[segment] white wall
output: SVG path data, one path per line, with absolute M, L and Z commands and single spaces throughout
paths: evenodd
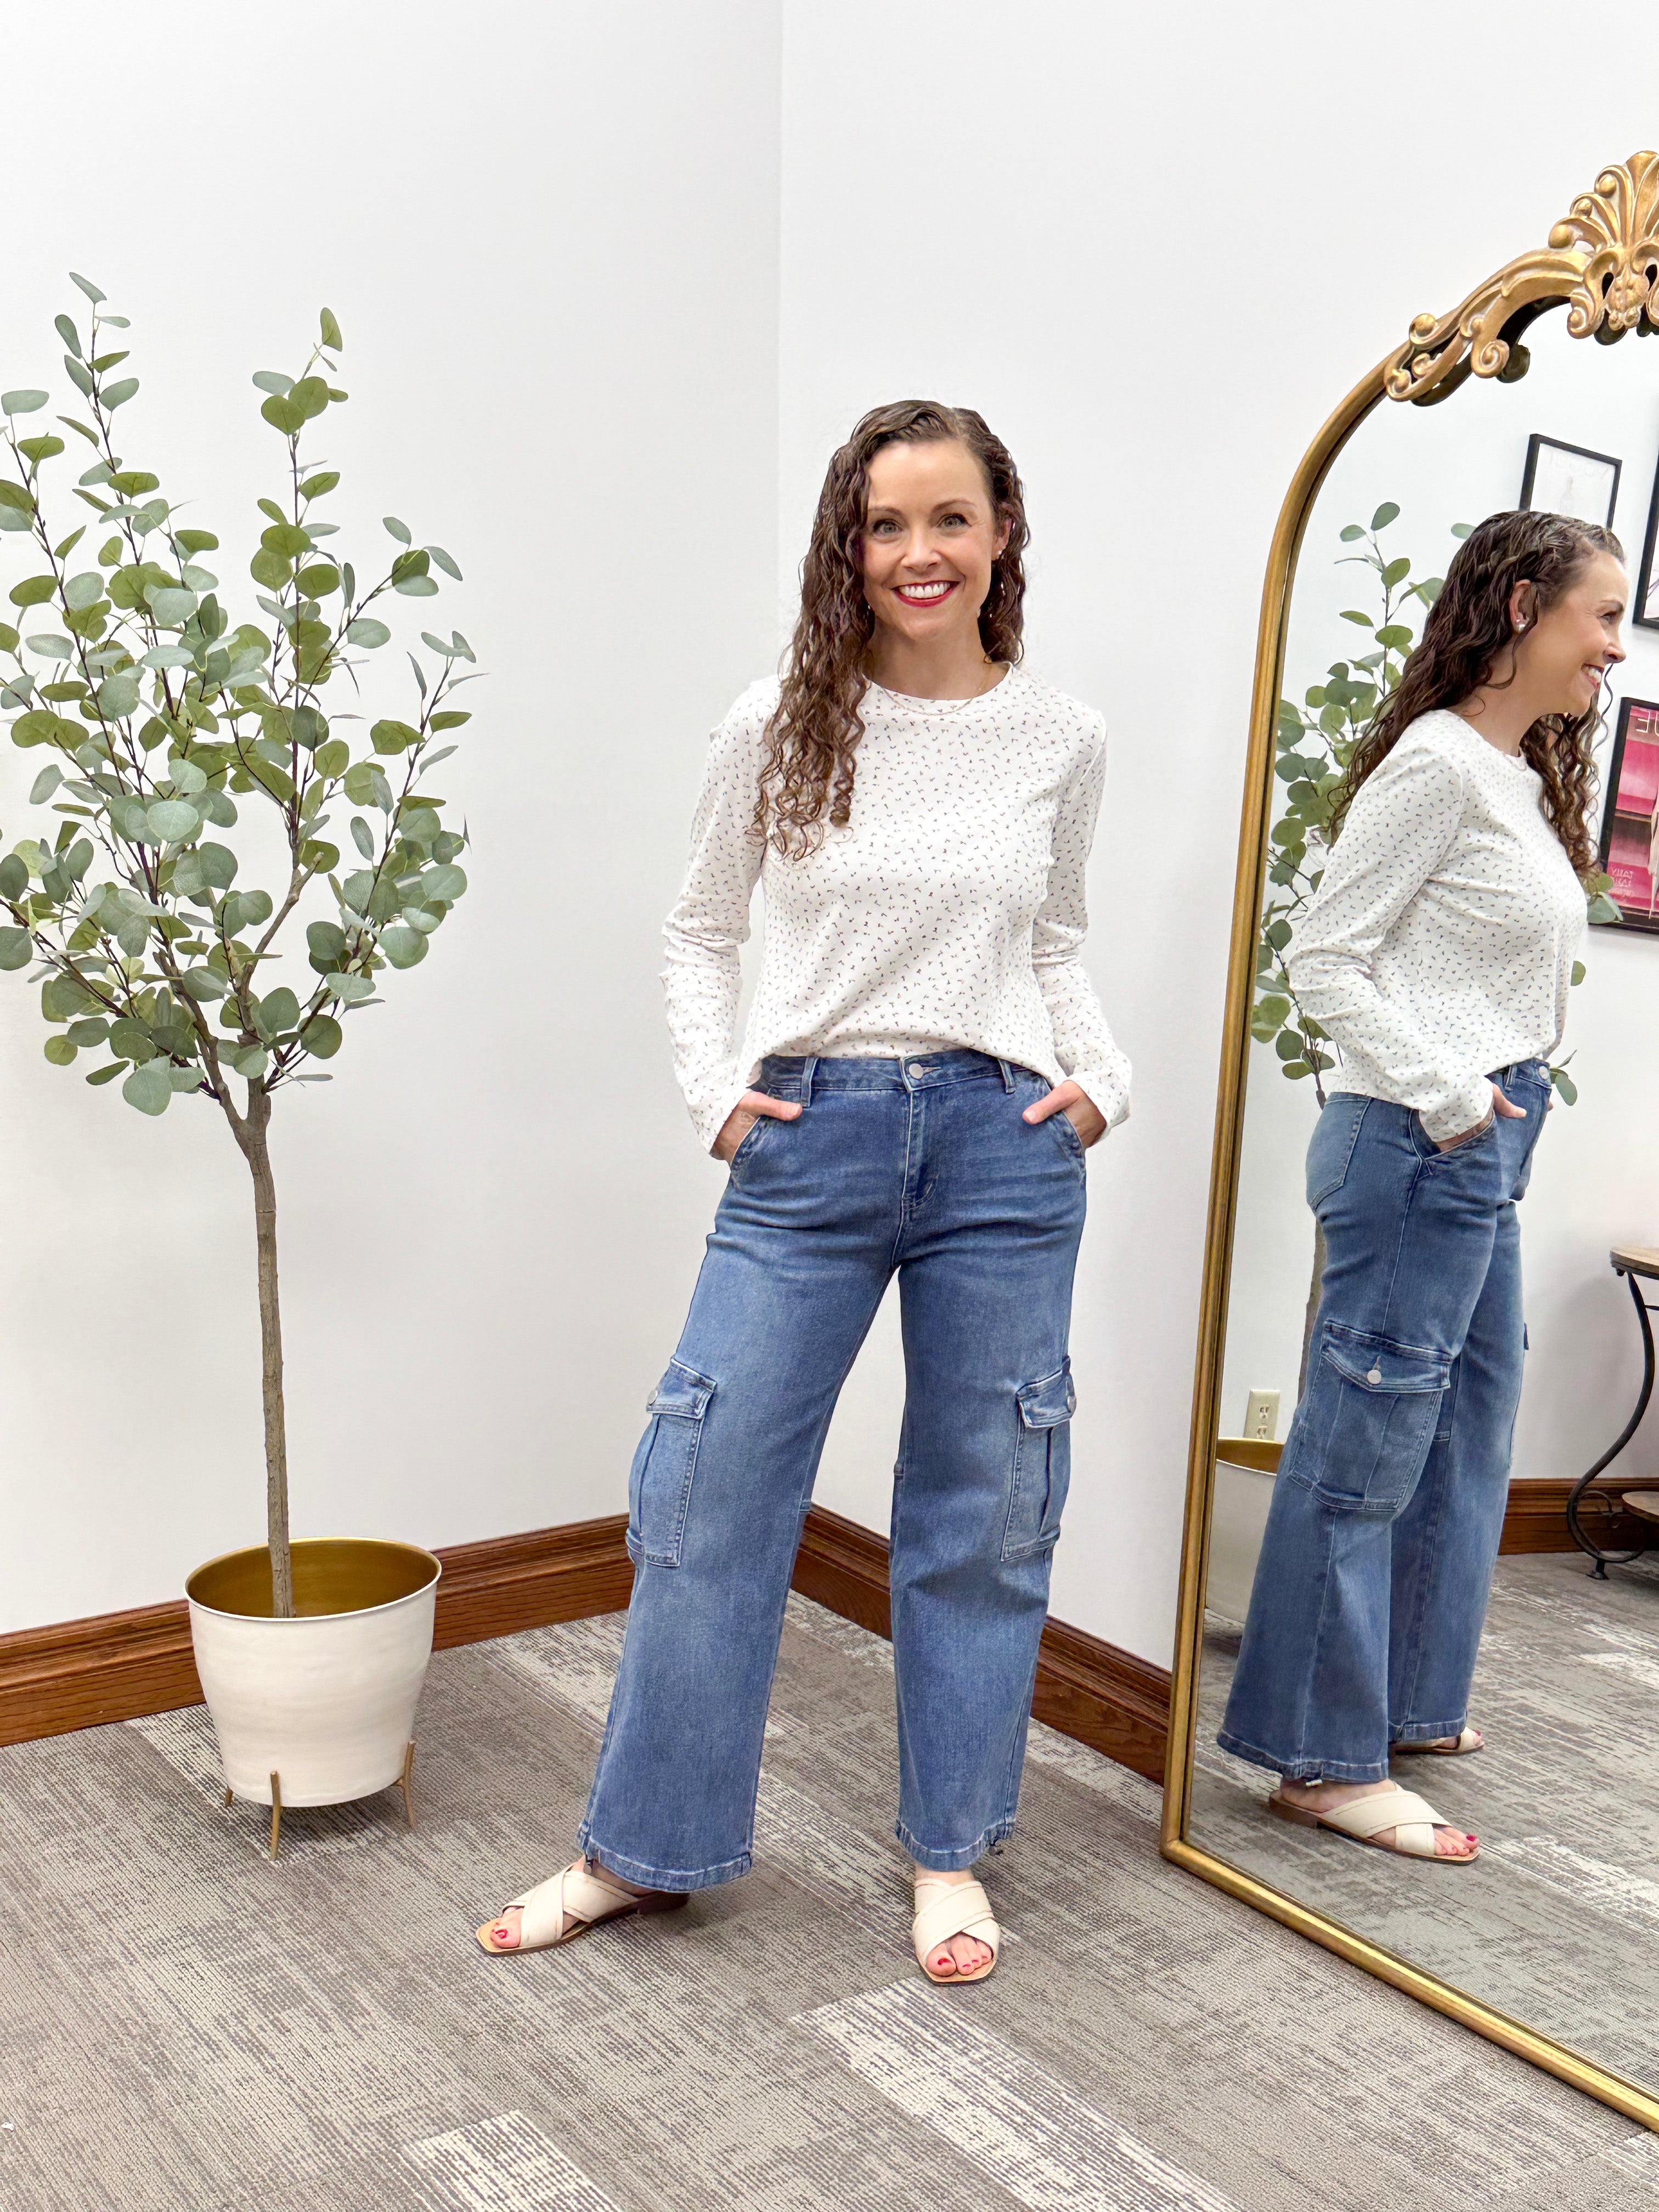
M 64 383 L 52 316 L 81 303 L 63 272 L 83 270 L 130 315 L 140 393 L 120 418 L 128 448 L 226 526 L 225 582 L 245 574 L 279 443 L 258 417 L 252 370 L 297 364 L 326 302 L 343 325 L 350 405 L 326 421 L 342 511 L 380 549 L 387 511 L 453 551 L 467 578 L 435 601 L 399 602 L 410 640 L 437 612 L 470 634 L 487 669 L 465 748 L 438 787 L 470 814 L 471 890 L 422 967 L 399 978 L 334 1063 L 335 1082 L 281 1099 L 276 1121 L 295 1528 L 457 1541 L 617 1510 L 645 1395 L 677 1334 L 718 1170 L 699 1162 L 663 1042 L 657 931 L 675 890 L 707 728 L 775 650 L 778 18 L 764 0 L 691 10 L 647 0 L 578 7 L 295 4 L 282 15 L 170 0 L 138 11 L 95 1 L 8 22 L 9 223 L 0 384 Z M 44 1061 L 37 993 L 0 976 L 0 1629 L 172 1597 L 192 1564 L 261 1535 L 263 1482 L 250 1187 L 238 1153 L 205 1103 L 178 1103 L 157 1123 Z M 3 748 L 0 823 L 15 841 L 37 756 Z
M 1431 53 L 1307 0 L 1267 10 L 1042 4 L 611 6 L 290 8 L 281 29 L 243 9 L 90 5 L 9 31 L 9 168 L 40 211 L 9 250 L 3 381 L 39 374 L 69 265 L 87 268 L 136 319 L 135 434 L 222 514 L 246 513 L 264 444 L 245 376 L 287 358 L 325 299 L 345 325 L 351 391 L 336 447 L 364 518 L 399 511 L 461 557 L 468 584 L 437 604 L 482 644 L 489 667 L 465 777 L 474 890 L 430 959 L 279 1132 L 298 1525 L 454 1541 L 617 1508 L 647 1389 L 677 1334 L 720 1171 L 698 1161 L 667 1066 L 655 969 L 708 723 L 773 657 L 824 456 L 866 404 L 926 390 L 981 407 L 1020 458 L 1036 526 L 1030 665 L 1108 710 L 1116 744 L 1094 878 L 1094 968 L 1138 1072 L 1135 1117 L 1099 1155 L 1077 1310 L 1078 1474 L 1054 1593 L 1060 1615 L 1161 1661 L 1170 1648 L 1228 914 L 1260 574 L 1282 489 L 1319 420 L 1423 306 L 1444 304 L 1547 228 L 1597 167 L 1659 133 L 1641 94 L 1659 34 L 1632 0 L 1597 21 L 1620 66 L 1589 101 L 1560 94 L 1555 8 L 1441 9 Z M 240 1162 L 204 1115 L 149 1124 L 41 1060 L 40 1019 L 17 978 L 0 979 L 3 1626 L 164 1598 L 198 1559 L 259 1533 L 251 1241 Z M 854 1379 L 820 1495 L 881 1527 L 897 1422 L 890 1340 Z M 146 123 L 140 190 L 75 115 L 94 68 Z M 185 167 L 159 160 L 162 118 L 185 117 Z M 287 179 L 307 160 L 318 175 L 296 228 Z M 8 839 L 20 831 L 15 763 L 0 793 Z

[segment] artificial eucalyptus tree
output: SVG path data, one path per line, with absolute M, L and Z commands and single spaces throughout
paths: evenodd
M 388 593 L 428 599 L 460 570 L 441 546 L 416 546 L 403 521 L 385 518 L 395 549 L 385 573 L 366 581 L 335 547 L 325 506 L 340 472 L 301 447 L 348 394 L 336 386 L 341 331 L 328 310 L 301 374 L 258 373 L 261 415 L 283 443 L 278 493 L 258 500 L 264 526 L 248 568 L 261 621 L 234 621 L 210 560 L 221 541 L 173 507 L 155 474 L 117 451 L 118 419 L 140 388 L 99 288 L 75 276 L 88 307 L 55 319 L 80 408 L 40 434 L 25 434 L 50 398 L 38 388 L 0 392 L 12 476 L 0 475 L 1 548 L 23 557 L 0 631 L 0 708 L 13 711 L 12 741 L 45 757 L 29 797 L 58 819 L 0 858 L 0 965 L 40 981 L 47 1060 L 65 1070 L 89 1059 L 88 1085 L 118 1084 L 128 1105 L 155 1116 L 186 1094 L 216 1109 L 248 1164 L 254 1198 L 273 1608 L 293 1613 L 274 1179 L 268 1142 L 273 1097 L 292 1084 L 325 1082 L 352 1018 L 377 1005 L 385 969 L 414 967 L 467 884 L 459 859 L 467 842 L 423 779 L 454 747 L 434 742 L 470 718 L 450 700 L 475 657 L 465 637 L 421 633 L 431 660 L 414 655 L 408 718 L 369 719 L 361 702 L 392 631 L 371 609 Z M 70 495 L 90 511 L 73 529 L 46 520 L 47 478 L 71 450 L 86 464 Z M 345 812 L 354 866 L 325 835 L 336 809 Z

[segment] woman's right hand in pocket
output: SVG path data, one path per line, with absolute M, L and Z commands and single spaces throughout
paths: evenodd
M 1492 1108 L 1486 1118 L 1474 1127 L 1449 1139 L 1437 1140 L 1437 1149 L 1444 1152 L 1465 1144 L 1485 1129 L 1494 1117 L 1509 1118 L 1526 1118 L 1526 1109 L 1511 1103 L 1498 1084 L 1492 1084 Z
M 787 1121 L 797 1118 L 802 1110 L 799 1103 L 781 1101 L 756 1090 L 746 1091 L 723 1124 L 712 1148 L 714 1158 L 728 1164 L 757 1120 L 765 1116 Z

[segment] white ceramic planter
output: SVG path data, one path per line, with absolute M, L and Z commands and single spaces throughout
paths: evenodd
M 1273 1474 L 1218 1459 L 1215 1469 L 1205 1601 L 1209 1609 L 1227 1619 L 1242 1624 L 1245 1620 L 1275 1480 Z
M 226 1784 L 237 1797 L 270 1805 L 275 1771 L 283 1808 L 341 1803 L 377 1793 L 401 1779 L 432 1645 L 439 1560 L 413 1547 L 338 1540 L 294 1544 L 296 1617 L 270 1616 L 269 1559 L 264 1548 L 228 1555 L 198 1570 L 186 1583 L 196 1662 L 218 1741 Z

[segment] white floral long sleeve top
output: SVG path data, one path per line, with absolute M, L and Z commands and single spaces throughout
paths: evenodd
M 1518 1060 L 1552 1055 L 1563 1036 L 1572 966 L 1586 928 L 1586 895 L 1541 807 L 1542 781 L 1528 763 L 1498 750 L 1453 711 L 1438 709 L 1416 719 L 1358 791 L 1287 952 L 1288 975 L 1301 1006 L 1330 1033 L 1343 1057 L 1335 1090 L 1382 1098 L 1417 1110 L 1426 1135 L 1440 1142 L 1479 1126 L 1492 1110 L 1489 1073 Z
M 966 702 L 912 699 L 871 684 L 865 693 L 851 819 L 804 859 L 784 859 L 752 827 L 765 725 L 778 700 L 776 678 L 752 685 L 714 733 L 683 892 L 665 925 L 667 1011 L 679 1081 L 700 1140 L 708 1148 L 769 1054 L 895 1057 L 955 1047 L 975 1049 L 1030 1067 L 1054 1085 L 1069 1076 L 1113 1126 L 1127 1115 L 1129 1072 L 1079 956 L 1086 932 L 1085 874 L 1104 784 L 1105 728 L 1093 710 L 1012 669 L 988 693 Z M 762 969 L 742 1043 L 736 1041 L 741 959 L 756 880 L 763 884 L 765 921 Z

